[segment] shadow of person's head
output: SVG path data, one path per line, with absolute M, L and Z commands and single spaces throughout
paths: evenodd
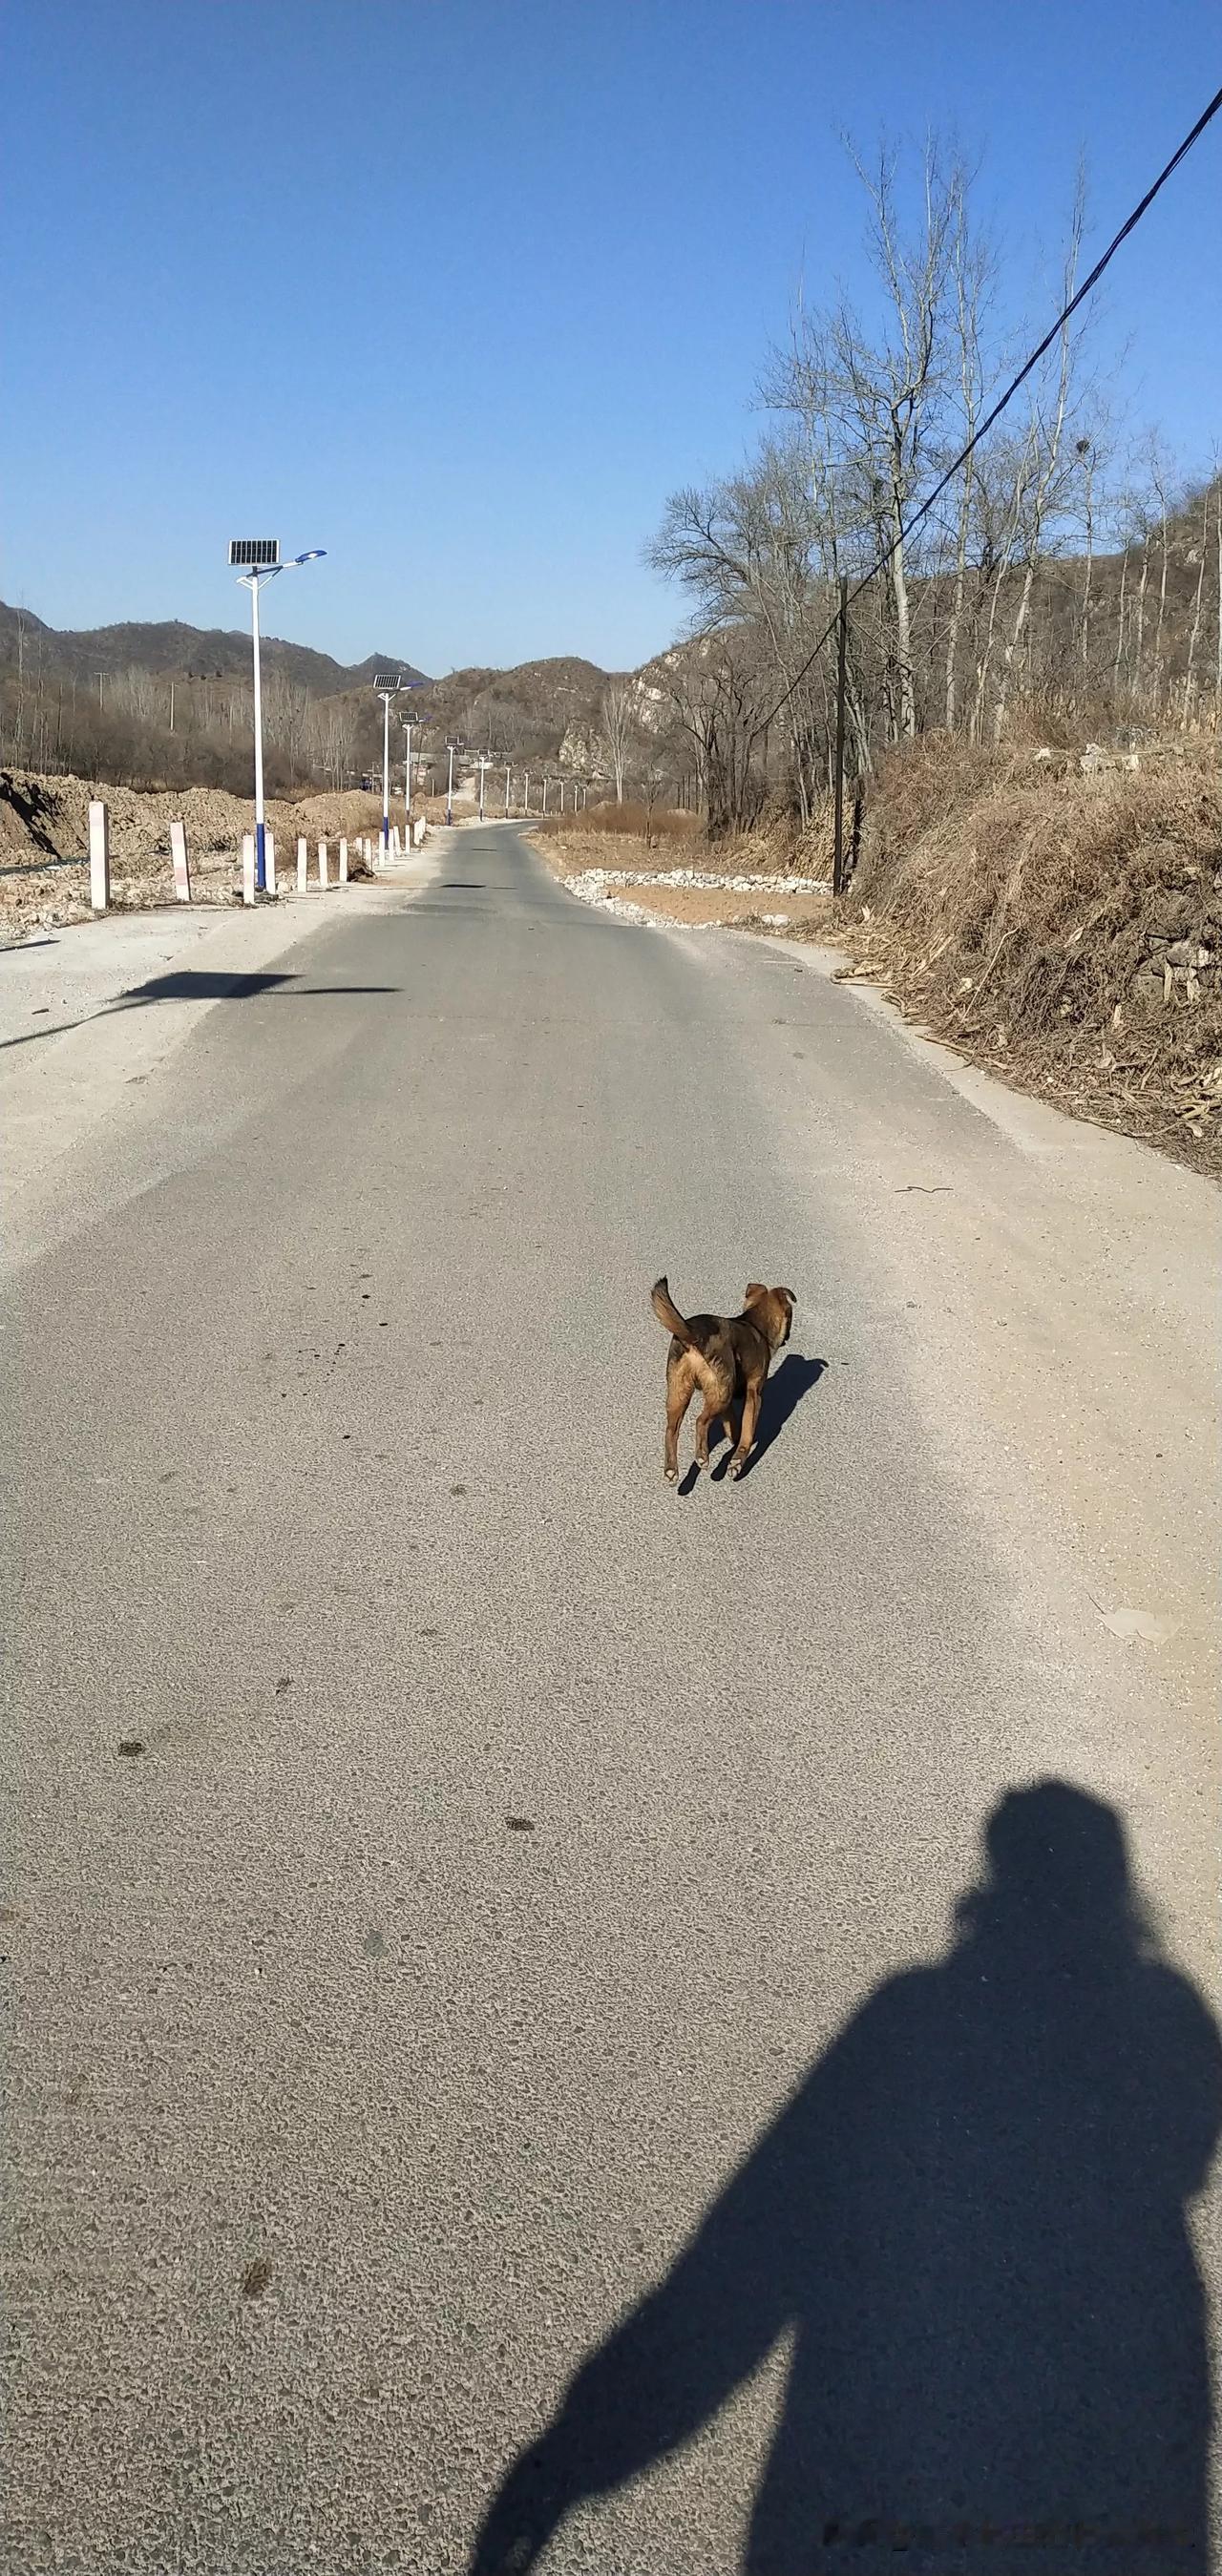
M 1146 1948 L 1151 1929 L 1134 1890 L 1124 1830 L 1113 1808 L 1064 1780 L 1047 1779 L 1003 1796 L 986 1823 L 984 1842 L 989 1869 L 986 1880 L 962 1899 L 956 1913 L 962 1927 L 996 1934 L 1046 1931 L 1051 1938 Z

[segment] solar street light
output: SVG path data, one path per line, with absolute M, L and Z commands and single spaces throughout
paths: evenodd
M 392 700 L 401 692 L 418 689 L 427 684 L 422 680 L 409 680 L 404 672 L 375 672 L 373 682 L 374 692 L 382 698 L 384 713 L 383 784 L 381 839 L 384 860 L 389 854 L 390 825 L 389 808 L 389 719 Z M 410 731 L 409 727 L 409 759 L 410 755 Z
M 280 558 L 279 540 L 230 540 L 229 565 L 236 570 L 239 584 L 249 588 L 252 600 L 253 678 L 254 695 L 254 766 L 256 841 L 255 885 L 258 892 L 266 890 L 266 856 L 264 811 L 259 596 L 261 585 L 285 570 L 324 557 L 326 549 L 311 549 L 283 563 Z

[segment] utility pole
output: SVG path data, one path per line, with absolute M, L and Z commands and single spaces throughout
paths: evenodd
M 843 841 L 843 807 L 848 584 L 847 576 L 842 576 L 840 582 L 838 629 L 834 799 L 833 895 L 841 897 L 846 889 Z

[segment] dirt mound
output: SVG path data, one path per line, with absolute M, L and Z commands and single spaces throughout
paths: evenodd
M 862 860 L 838 937 L 906 1009 L 978 1062 L 1087 1116 L 1176 1149 L 1189 1161 L 1222 1169 L 1222 774 L 1214 748 L 1144 753 L 1137 767 L 1034 753 L 1004 757 L 930 737 L 886 761 L 871 795 Z
M 88 807 L 97 798 L 109 808 L 112 896 L 115 907 L 143 906 L 173 900 L 170 842 L 170 821 L 184 821 L 195 901 L 225 904 L 240 897 L 242 835 L 253 828 L 252 803 L 219 790 L 202 788 L 141 792 L 69 777 L 0 769 L 0 919 L 7 931 L 65 924 L 88 917 Z M 266 810 L 281 869 L 293 863 L 297 837 L 305 836 L 313 848 L 318 840 L 378 833 L 380 818 L 379 798 L 356 791 L 269 801 Z

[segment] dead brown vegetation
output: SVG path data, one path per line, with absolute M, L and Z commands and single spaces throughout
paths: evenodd
M 1217 960 L 1222 942 L 1222 776 L 1215 753 L 1182 748 L 1145 754 L 1136 770 L 1120 764 L 1084 771 L 1077 755 L 1048 760 L 927 736 L 884 761 L 870 805 L 861 865 L 836 935 L 905 1008 L 973 1058 L 1083 1114 L 1178 1149 L 1191 1161 L 1222 1163 L 1222 1001 Z
M 643 843 L 647 850 L 659 844 L 682 846 L 686 853 L 701 831 L 700 819 L 696 814 L 656 806 L 651 812 L 643 803 L 628 798 L 622 803 L 609 802 L 589 806 L 578 814 L 531 816 L 532 831 L 577 841 L 581 837 L 624 839 Z

